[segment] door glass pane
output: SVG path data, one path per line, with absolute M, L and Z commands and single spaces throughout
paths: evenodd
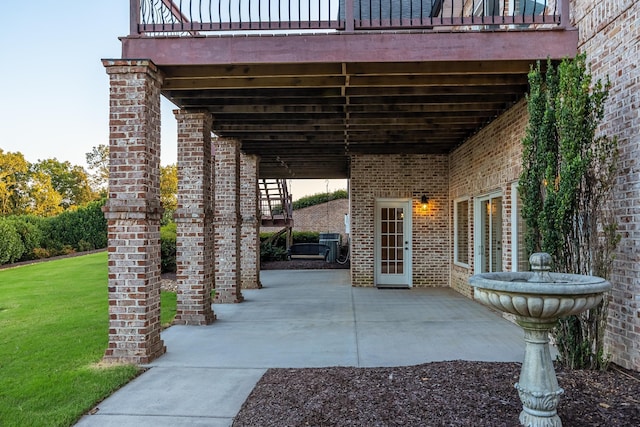
M 404 268 L 404 208 L 381 208 L 380 217 L 381 224 L 380 228 L 381 232 L 380 248 L 381 274 L 403 274 Z
M 481 263 L 482 272 L 493 272 L 502 271 L 502 199 L 499 197 L 481 201 L 480 209 L 481 242 L 480 249 L 482 258 Z
M 466 264 L 469 262 L 469 200 L 463 200 L 456 203 L 455 210 L 455 237 L 455 261 Z
M 481 247 L 482 263 L 481 267 L 483 272 L 490 272 L 489 265 L 490 243 L 489 228 L 490 224 L 489 220 L 490 204 L 489 200 L 485 200 L 481 202 L 480 210 L 481 224 Z
M 501 198 L 491 199 L 491 267 L 491 272 L 495 272 L 502 271 L 502 202 Z

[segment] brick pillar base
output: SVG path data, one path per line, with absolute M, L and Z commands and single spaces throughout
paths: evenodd
M 104 359 L 108 362 L 147 364 L 167 351 L 160 337 L 160 223 L 162 212 L 160 205 L 159 177 L 160 157 L 160 92 L 162 77 L 152 62 L 143 60 L 104 60 L 103 64 L 106 68 L 110 78 L 110 129 L 109 150 L 110 154 L 109 199 L 104 209 L 108 230 L 108 287 L 109 309 L 109 342 Z
M 239 183 L 240 177 L 240 143 L 232 139 L 216 139 L 215 144 L 215 223 L 214 227 L 215 237 L 215 303 L 237 303 L 243 300 L 240 284 L 240 203 L 239 197 L 240 191 Z
M 204 325 L 212 323 L 216 318 L 213 311 L 211 293 L 213 288 L 214 266 L 213 217 L 211 133 L 212 120 L 210 112 L 197 110 L 191 111 L 176 110 L 174 113 L 178 122 L 178 204 L 175 215 L 177 226 L 176 258 L 177 264 L 177 310 L 174 324 Z

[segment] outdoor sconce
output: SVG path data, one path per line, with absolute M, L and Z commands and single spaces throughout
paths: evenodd
M 427 196 L 426 195 L 422 195 L 421 198 L 421 205 L 423 210 L 425 210 L 427 209 L 427 205 L 429 200 Z

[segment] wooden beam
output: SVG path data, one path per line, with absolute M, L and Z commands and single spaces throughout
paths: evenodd
M 474 61 L 531 61 L 574 57 L 577 52 L 578 34 L 576 30 L 540 31 L 447 32 L 370 32 L 326 34 L 294 34 L 264 37 L 164 37 L 160 38 L 144 37 L 127 37 L 122 39 L 122 55 L 123 59 L 142 58 L 151 59 L 156 65 L 237 64 L 308 63 L 313 64 L 336 63 Z

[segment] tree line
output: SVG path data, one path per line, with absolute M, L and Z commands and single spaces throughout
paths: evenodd
M 0 264 L 10 263 L 102 248 L 107 247 L 107 225 L 102 209 L 106 200 L 109 171 L 109 151 L 107 145 L 98 145 L 86 154 L 89 173 L 82 167 L 55 158 L 29 163 L 21 152 L 7 152 L 0 149 Z M 161 201 L 165 209 L 163 225 L 170 223 L 177 205 L 177 169 L 175 165 L 161 166 Z

